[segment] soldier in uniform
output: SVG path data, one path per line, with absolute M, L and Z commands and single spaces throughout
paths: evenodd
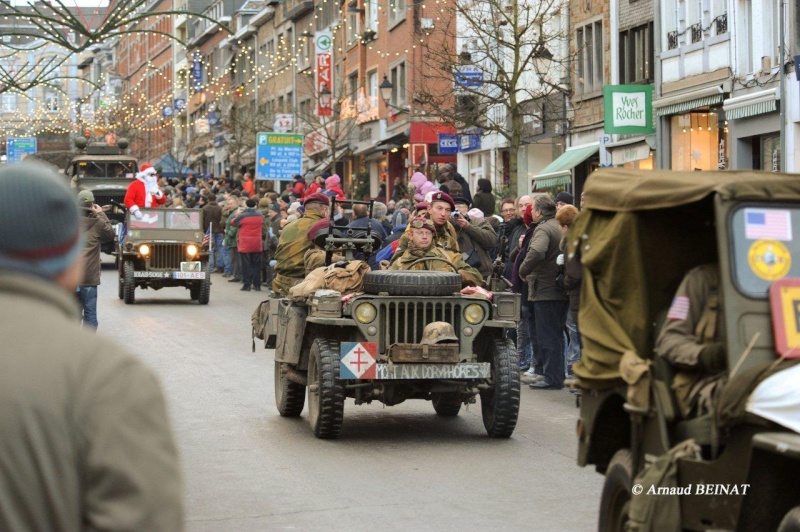
M 683 418 L 699 416 L 712 412 L 715 403 L 726 382 L 726 350 L 719 340 L 721 319 L 719 312 L 718 291 L 719 279 L 718 264 L 706 264 L 690 270 L 680 284 L 667 315 L 666 321 L 658 338 L 656 348 L 658 355 L 664 357 L 678 370 L 672 384 Z
M 277 262 L 275 266 L 275 274 L 272 286 L 274 292 L 282 296 L 287 296 L 290 288 L 303 280 L 305 276 L 304 257 L 306 252 L 314 247 L 314 243 L 307 237 L 312 226 L 319 221 L 327 217 L 330 203 L 329 198 L 323 194 L 317 193 L 306 197 L 304 203 L 305 211 L 303 216 L 297 220 L 288 224 L 283 228 L 274 257 Z
M 450 222 L 450 215 L 455 207 L 454 201 L 447 193 L 439 192 L 435 192 L 427 206 L 427 211 L 423 212 L 422 216 L 429 219 L 433 222 L 436 232 L 434 236 L 434 241 L 436 246 L 445 250 L 460 253 L 456 232 L 454 227 Z M 400 240 L 396 251 L 392 259 L 393 262 L 402 256 L 409 244 L 410 240 L 411 225 L 408 224 L 404 234 Z M 417 215 L 421 214 L 418 210 Z
M 445 261 L 436 259 L 443 259 L 451 263 L 456 267 L 464 285 L 480 286 L 483 280 L 481 273 L 475 268 L 467 264 L 463 259 L 460 253 L 438 247 L 435 243 L 434 238 L 437 234 L 435 224 L 427 218 L 418 217 L 411 220 L 408 225 L 411 232 L 409 244 L 403 254 L 387 269 L 394 270 L 454 271 Z

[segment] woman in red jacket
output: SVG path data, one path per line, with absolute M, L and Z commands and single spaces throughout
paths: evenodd
M 330 197 L 335 197 L 339 200 L 343 200 L 347 198 L 340 186 L 341 180 L 337 174 L 333 174 L 325 180 L 325 194 Z
M 245 211 L 231 220 L 231 226 L 239 228 L 237 249 L 242 263 L 242 278 L 243 284 L 242 291 L 251 291 L 251 284 L 257 292 L 261 290 L 261 265 L 263 254 L 263 215 L 256 210 L 256 201 L 251 198 L 245 202 L 246 207 Z

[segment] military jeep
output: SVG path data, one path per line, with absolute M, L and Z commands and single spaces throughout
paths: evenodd
M 143 216 L 141 220 L 128 216 L 119 251 L 119 297 L 127 304 L 135 303 L 135 288 L 158 290 L 167 287 L 184 287 L 189 289 L 191 299 L 203 305 L 209 303 L 211 278 L 208 263 L 209 250 L 205 242 L 200 210 L 170 209 L 140 209 Z
M 599 513 L 599 531 L 645 530 L 798 530 L 800 526 L 800 397 L 798 356 L 800 352 L 800 184 L 797 176 L 758 172 L 682 172 L 605 169 L 592 174 L 585 187 L 586 206 L 570 230 L 568 260 L 581 259 L 583 279 L 578 321 L 583 343 L 582 361 L 573 368 L 582 391 L 577 429 L 579 466 L 593 465 L 605 478 Z M 702 265 L 718 265 L 718 303 L 706 301 L 709 323 L 720 322 L 718 338 L 727 352 L 726 384 L 711 412 L 683 415 L 672 381 L 677 368 L 653 351 L 679 284 L 688 271 Z
M 112 224 L 116 226 L 124 221 L 126 212 L 122 204 L 128 187 L 138 170 L 136 157 L 125 153 L 129 142 L 125 139 L 119 139 L 115 145 L 99 142 L 90 142 L 84 137 L 79 137 L 74 141 L 78 151 L 70 160 L 64 172 L 70 180 L 71 186 L 79 191 L 88 190 L 93 193 L 96 204 L 108 208 L 107 214 Z M 116 251 L 116 243 L 112 241 L 102 245 L 101 250 L 109 254 Z
M 307 396 L 311 428 L 317 438 L 337 438 L 342 427 L 345 399 L 352 398 L 357 406 L 377 401 L 392 407 L 412 398 L 430 401 L 439 417 L 457 416 L 463 404 L 475 403 L 480 396 L 484 426 L 490 436 L 504 438 L 512 436 L 517 420 L 520 389 L 517 355 L 513 345 L 504 335 L 505 329 L 515 327 L 519 317 L 520 297 L 508 292 L 494 292 L 491 300 L 473 295 L 461 295 L 461 274 L 441 271 L 384 271 L 366 272 L 362 291 L 345 296 L 330 290 L 318 290 L 304 302 L 275 296 L 261 304 L 267 317 L 263 333 L 266 348 L 274 348 L 274 381 L 277 410 L 282 417 L 301 416 Z M 369 254 L 376 242 L 368 230 L 345 227 L 329 230 L 316 241 L 326 249 L 328 265 L 335 250 L 350 259 L 356 253 Z

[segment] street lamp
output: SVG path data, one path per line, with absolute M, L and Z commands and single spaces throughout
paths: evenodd
M 393 91 L 394 87 L 392 83 L 388 79 L 385 74 L 381 83 L 379 86 L 381 97 L 386 105 L 390 107 L 390 101 Z
M 533 51 L 534 68 L 538 75 L 541 81 L 544 81 L 546 74 L 550 69 L 552 65 L 553 55 L 541 40 Z

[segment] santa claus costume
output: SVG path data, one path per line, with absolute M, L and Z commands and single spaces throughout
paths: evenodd
M 154 208 L 166 203 L 166 196 L 158 187 L 156 171 L 151 164 L 146 163 L 142 165 L 140 172 L 135 175 L 135 179 L 129 186 L 124 201 L 125 205 L 132 216 L 139 220 L 143 219 L 143 215 L 139 208 Z

